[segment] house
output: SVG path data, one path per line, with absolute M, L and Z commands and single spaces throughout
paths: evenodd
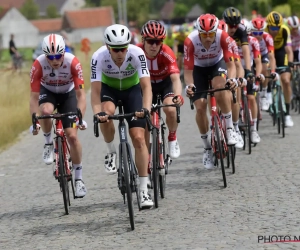
M 10 8 L 14 7 L 18 9 L 20 9 L 25 2 L 27 0 L 0 0 L 0 4 L 1 8 Z
M 204 10 L 201 8 L 199 4 L 195 4 L 187 14 L 186 17 L 188 20 L 190 22 L 197 19 L 201 14 L 204 14 Z
M 35 47 L 38 42 L 38 37 L 39 31 L 37 27 L 35 26 L 28 20 L 14 7 L 10 8 L 5 8 L 0 11 L 0 34 L 1 48 L 9 48 L 10 35 L 14 33 L 14 40 L 17 48 L 26 47 Z
M 164 5 L 161 10 L 160 13 L 160 19 L 166 20 L 170 20 L 172 17 L 175 6 L 175 4 L 174 0 L 168 0 Z
M 68 36 L 70 40 L 74 43 L 79 43 L 83 38 L 87 37 L 91 42 L 104 41 L 103 34 L 106 27 L 115 23 L 115 20 L 113 8 L 110 6 L 106 7 L 92 8 L 87 8 L 76 11 L 66 11 L 63 17 L 62 29 L 68 32 Z
M 58 34 L 61 32 L 62 26 L 62 18 L 56 18 L 52 19 L 46 19 L 32 20 L 31 22 L 34 26 L 38 28 L 39 32 L 39 40 L 41 40 L 46 36 L 51 33 L 55 33 Z

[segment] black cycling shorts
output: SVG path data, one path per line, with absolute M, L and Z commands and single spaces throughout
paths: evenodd
M 76 112 L 77 110 L 77 101 L 76 92 L 74 88 L 69 92 L 68 93 L 60 94 L 54 93 L 50 91 L 43 86 L 41 86 L 40 89 L 39 101 L 39 105 L 46 103 L 51 103 L 54 107 L 54 111 L 56 108 L 58 113 Z M 63 129 L 75 127 L 76 121 L 76 116 L 69 116 L 67 117 L 63 117 L 62 119 Z
M 196 88 L 196 92 L 199 91 L 204 91 L 209 89 L 209 80 L 212 80 L 214 77 L 219 76 L 224 76 L 225 79 L 227 75 L 227 69 L 226 64 L 223 59 L 213 66 L 205 67 L 194 66 L 193 72 L 193 76 L 194 84 Z M 206 99 L 207 98 L 207 94 L 206 93 L 198 94 L 196 93 L 192 98 L 193 101 L 195 101 L 202 98 Z
M 300 62 L 300 55 L 299 50 L 295 50 L 297 51 L 293 51 L 294 57 L 294 62 Z
M 104 83 L 102 83 L 101 94 L 101 102 L 105 102 L 109 101 L 114 103 L 117 108 L 118 101 L 122 101 L 124 112 L 125 113 L 130 113 L 134 112 L 139 111 L 143 108 L 143 102 L 142 93 L 141 89 L 140 84 L 135 85 L 132 87 L 128 89 L 120 91 L 121 90 L 115 89 L 113 88 Z M 132 118 L 126 118 L 129 128 L 138 127 L 145 128 L 146 124 L 146 123 L 145 119 L 140 119 L 132 120 Z
M 162 81 L 158 83 L 151 83 L 153 95 L 152 103 L 155 104 L 157 103 L 157 95 L 160 95 L 162 103 L 164 99 L 168 97 L 174 97 L 173 86 L 170 76 L 169 76 Z
M 276 70 L 277 73 L 280 74 L 288 72 L 291 73 L 291 70 L 289 66 L 288 68 L 288 57 L 285 50 L 285 47 L 283 47 L 278 50 L 275 50 L 275 53 L 276 67 L 287 67 L 284 69 Z
M 269 61 L 268 54 L 264 54 L 266 55 L 262 55 L 261 58 L 261 62 L 266 64 L 270 62 Z
M 184 44 L 178 44 L 177 47 L 178 53 L 184 54 Z

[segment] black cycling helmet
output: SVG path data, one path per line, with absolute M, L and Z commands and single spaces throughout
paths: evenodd
M 230 7 L 226 9 L 225 10 L 223 13 L 223 20 L 224 20 L 226 24 L 231 25 L 239 25 L 237 24 L 241 23 L 241 12 L 237 9 L 233 7 Z

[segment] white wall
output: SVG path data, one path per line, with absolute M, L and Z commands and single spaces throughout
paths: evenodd
M 96 27 L 98 28 L 81 29 L 77 29 L 72 31 L 72 33 L 68 33 L 68 37 L 72 43 L 80 43 L 81 40 L 86 37 L 87 38 L 92 42 L 100 42 L 104 41 L 104 36 L 103 36 L 105 28 L 107 27 Z
M 0 34 L 3 39 L 3 48 L 8 48 L 9 46 L 10 35 L 14 33 L 14 38 L 15 44 L 17 48 L 28 47 L 35 47 L 38 42 L 38 34 L 39 32 L 37 28 L 33 25 L 16 9 L 12 7 L 5 15 L 0 21 Z
M 67 0 L 62 7 L 60 11 L 60 14 L 63 15 L 65 11 L 79 10 L 80 9 L 85 6 L 85 1 L 83 0 Z

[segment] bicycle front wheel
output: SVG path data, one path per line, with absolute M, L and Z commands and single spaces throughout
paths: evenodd
M 282 93 L 281 88 L 280 88 L 278 92 L 279 98 L 278 97 L 279 105 L 279 115 L 279 119 L 278 123 L 282 125 L 281 128 L 282 126 L 281 130 L 283 139 L 285 136 L 285 114 L 284 110 L 283 105 L 285 105 L 285 102 L 284 97 Z
M 225 189 L 227 186 L 227 182 L 226 178 L 225 169 L 223 158 L 223 156 L 225 153 L 223 149 L 223 145 L 221 143 L 220 135 L 221 127 L 219 127 L 219 124 L 216 116 L 214 116 L 214 128 L 216 137 L 217 145 L 217 149 L 219 153 L 222 173 L 223 180 L 224 186 Z
M 158 151 L 158 137 L 156 128 L 154 128 L 152 132 L 152 176 L 154 195 L 154 199 L 155 207 L 158 208 L 158 204 L 159 188 L 159 173 L 158 168 L 159 164 Z
M 244 101 L 244 106 L 245 122 L 247 130 L 248 144 L 248 151 L 250 155 L 251 153 L 251 126 L 250 113 L 248 104 L 248 100 L 247 96 L 244 96 L 243 103 Z M 244 143 L 246 143 L 245 140 Z
M 69 213 L 69 203 L 70 205 L 69 194 L 68 181 L 66 177 L 65 161 L 63 152 L 62 143 L 62 139 L 63 138 L 59 137 L 57 139 L 58 146 L 59 160 L 59 179 L 60 185 L 63 195 L 63 199 L 65 210 L 65 214 L 68 215 Z
M 128 160 L 127 148 L 126 143 L 122 143 L 121 148 L 122 156 L 121 154 L 122 160 L 123 161 L 121 161 L 123 165 L 124 175 L 126 190 L 127 202 L 129 214 L 131 229 L 134 230 L 135 228 L 134 214 L 133 205 L 132 192 L 130 182 L 130 174 Z

